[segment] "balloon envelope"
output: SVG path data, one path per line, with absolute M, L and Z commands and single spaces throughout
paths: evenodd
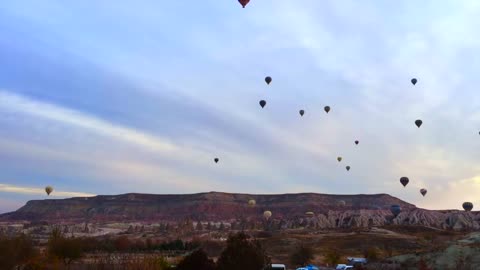
M 416 78 L 413 78 L 412 77 L 411 82 L 414 86 L 417 82 L 417 79 Z
M 304 114 L 304 110 L 300 110 L 299 113 L 302 117 Z
M 337 202 L 338 206 L 342 206 L 342 207 L 346 205 L 346 202 L 344 200 L 340 200 L 339 202 L 338 200 L 338 204 Z
M 242 6 L 244 9 L 245 7 L 249 2 L 251 0 L 238 0 L 238 1 Z
M 342 158 L 343 157 L 337 157 L 338 162 L 341 162 Z
M 313 217 L 314 216 L 314 212 L 306 212 L 305 215 L 309 217 Z
M 218 163 L 219 159 L 220 158 L 214 158 L 214 162 L 217 163 Z M 228 162 L 227 161 L 227 163 L 228 163 Z
M 262 108 L 264 108 L 266 104 L 266 101 L 264 100 L 260 100 L 259 103 Z
M 463 209 L 466 211 L 471 211 L 473 208 L 473 204 L 470 202 L 464 202 L 462 205 Z
M 358 139 L 357 141 L 356 139 L 355 144 L 358 145 L 359 143 Z
M 350 166 L 346 166 L 346 170 L 349 171 L 350 170 Z
M 267 210 L 268 211 L 263 212 L 265 213 L 263 214 L 266 219 L 268 219 L 272 216 L 272 212 Z
M 401 177 L 400 180 L 401 184 L 405 187 L 409 182 L 409 178 L 407 177 Z
M 248 205 L 251 206 L 255 206 L 256 205 L 256 201 L 252 199 L 251 198 L 248 202 Z
M 53 187 L 49 186 L 47 186 L 46 188 L 45 186 L 45 192 L 48 194 L 46 195 L 50 195 L 53 190 Z
M 329 113 L 330 109 L 330 107 L 329 106 L 325 106 L 324 109 L 326 113 Z
M 273 79 L 269 76 L 268 75 L 265 79 L 265 82 L 268 84 L 270 84 L 272 80 Z
M 425 196 L 427 192 L 427 190 L 423 188 L 420 190 L 420 193 L 423 195 L 421 196 Z
M 392 205 L 390 209 L 393 215 L 394 214 L 396 217 L 401 211 L 401 207 L 398 205 Z
M 423 123 L 423 121 L 419 119 L 415 121 L 415 124 L 419 129 L 420 127 Z

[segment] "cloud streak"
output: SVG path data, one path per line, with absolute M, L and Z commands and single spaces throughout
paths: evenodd
M 38 195 L 46 195 L 44 188 L 27 187 L 23 186 L 17 186 L 13 185 L 3 184 L 0 183 L 0 192 L 4 192 L 21 194 Z M 50 196 L 57 197 L 88 197 L 97 196 L 94 194 L 80 192 L 60 191 L 53 190 L 55 191 L 50 194 Z

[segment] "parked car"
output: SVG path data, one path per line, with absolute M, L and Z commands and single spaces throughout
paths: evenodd
M 351 265 L 342 264 L 338 264 L 335 269 L 338 270 L 343 270 L 352 269 L 355 267 Z
M 295 270 L 319 270 L 319 268 L 313 265 L 307 265 L 307 266 L 298 268 Z

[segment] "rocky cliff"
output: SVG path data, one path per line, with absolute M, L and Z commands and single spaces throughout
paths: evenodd
M 41 200 L 29 201 L 26 205 L 14 212 L 0 215 L 0 221 L 47 221 L 51 223 L 60 222 L 178 222 L 188 220 L 207 222 L 223 222 L 230 223 L 242 221 L 264 222 L 263 217 L 263 212 L 269 210 L 273 213 L 269 221 L 270 225 L 280 229 L 295 228 L 302 227 L 306 228 L 327 229 L 327 228 L 381 226 L 387 224 L 419 225 L 429 227 L 460 230 L 465 229 L 480 229 L 479 223 L 480 215 L 476 212 L 467 213 L 462 211 L 434 211 L 417 208 L 413 205 L 386 194 L 363 195 L 334 195 L 307 193 L 294 194 L 266 195 L 234 194 L 214 192 L 196 194 L 176 195 L 129 194 L 111 196 L 100 196 L 85 198 L 74 198 L 58 200 Z M 402 213 L 394 218 L 389 210 L 392 204 L 398 204 L 403 208 Z M 248 201 L 253 199 L 257 203 L 253 206 L 249 206 Z

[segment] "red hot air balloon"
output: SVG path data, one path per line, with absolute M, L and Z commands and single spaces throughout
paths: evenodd
M 244 9 L 245 7 L 250 1 L 251 0 L 238 0 L 238 1 L 242 6 Z

